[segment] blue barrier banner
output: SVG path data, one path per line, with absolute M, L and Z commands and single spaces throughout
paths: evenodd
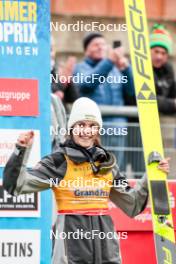
M 34 130 L 35 138 L 31 151 L 27 166 L 32 167 L 44 156 L 50 153 L 51 149 L 50 136 L 50 31 L 50 0 L 38 0 L 34 1 L 30 0 L 22 1 L 18 1 L 0 1 L 0 264 L 17 264 L 21 263 L 26 264 L 49 264 L 51 261 L 51 243 L 50 239 L 52 200 L 50 191 L 21 195 L 17 197 L 13 197 L 6 192 L 2 187 L 2 176 L 4 167 L 14 148 L 16 140 L 21 132 L 25 131 Z

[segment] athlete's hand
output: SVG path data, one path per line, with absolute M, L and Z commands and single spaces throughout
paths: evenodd
M 28 131 L 30 132 L 21 133 L 18 138 L 17 140 L 17 144 L 23 147 L 28 147 L 32 146 L 34 138 L 34 132 L 32 131 Z
M 163 172 L 168 173 L 170 172 L 170 165 L 169 164 L 170 158 L 168 158 L 170 157 L 166 158 L 160 161 L 158 167 L 158 169 L 162 170 Z

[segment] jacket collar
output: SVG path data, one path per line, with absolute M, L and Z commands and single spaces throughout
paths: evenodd
M 86 57 L 85 60 L 87 63 L 93 67 L 97 65 L 101 60 L 93 60 L 92 58 L 88 57 Z
M 61 152 L 66 155 L 73 161 L 77 163 L 88 162 L 90 162 L 90 160 L 94 162 L 96 161 L 100 161 L 101 163 L 101 159 L 102 159 L 106 160 L 107 156 L 107 152 L 102 148 L 101 147 L 95 146 L 89 149 L 84 148 L 78 145 L 72 140 L 67 140 L 67 141 L 61 144 L 60 143 L 60 148 L 59 152 Z

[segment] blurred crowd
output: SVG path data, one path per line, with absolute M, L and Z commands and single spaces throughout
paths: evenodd
M 82 61 L 78 63 L 76 57 L 71 56 L 63 63 L 59 63 L 56 68 L 54 49 L 51 44 L 51 89 L 53 94 L 57 96 L 60 105 L 66 109 L 66 114 L 68 111 L 67 106 L 75 101 L 78 97 L 87 97 L 93 99 L 98 105 L 121 106 L 135 106 L 136 104 L 132 68 L 129 59 L 127 58 L 125 49 L 120 41 L 115 41 L 111 48 L 108 44 L 104 36 L 98 32 L 92 32 L 85 35 L 82 41 L 84 52 L 84 57 Z M 153 67 L 154 78 L 157 95 L 158 106 L 160 113 L 167 115 L 171 115 L 176 113 L 176 84 L 173 67 L 169 59 L 173 51 L 173 41 L 170 33 L 162 24 L 156 24 L 151 28 L 150 39 L 151 56 Z M 115 123 L 124 124 L 129 121 L 127 118 L 121 117 L 110 116 L 104 117 L 104 121 Z M 118 137 L 118 143 L 117 141 L 117 137 L 111 137 L 110 145 L 115 146 L 125 146 L 124 137 Z M 122 157 L 117 159 L 123 159 L 123 155 Z
M 53 48 L 51 46 L 51 76 L 52 84 L 51 86 L 52 92 L 60 98 L 64 105 L 71 104 L 79 97 L 88 97 L 94 100 L 100 105 L 110 105 L 119 106 L 136 104 L 135 97 L 133 79 L 132 69 L 129 61 L 125 55 L 126 53 L 124 48 L 120 41 L 112 48 L 108 46 L 107 42 L 103 35 L 97 32 L 93 32 L 86 35 L 83 40 L 84 55 L 84 59 L 78 63 L 76 57 L 70 56 L 64 63 L 60 63 L 56 68 L 55 59 L 55 53 Z M 174 114 L 176 111 L 176 85 L 173 67 L 169 61 L 169 57 L 172 53 L 173 45 L 173 41 L 170 33 L 162 24 L 155 24 L 151 30 L 150 39 L 150 45 L 154 76 L 158 102 L 159 111 L 164 114 Z

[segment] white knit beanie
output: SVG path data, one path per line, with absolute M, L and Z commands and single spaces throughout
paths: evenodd
M 102 118 L 100 110 L 97 104 L 92 100 L 88 98 L 84 97 L 77 99 L 74 103 L 72 108 L 68 122 L 68 129 L 69 129 L 74 126 L 74 124 L 80 121 L 86 120 L 96 122 L 102 129 Z

